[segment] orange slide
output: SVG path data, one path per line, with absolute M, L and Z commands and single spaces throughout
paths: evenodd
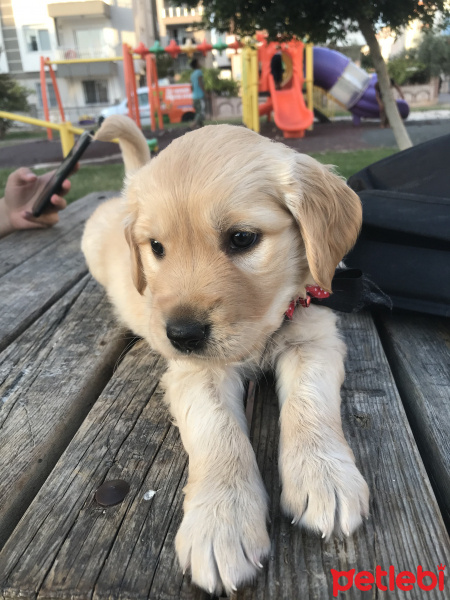
M 274 113 L 274 120 L 277 127 L 283 131 L 284 138 L 299 138 L 304 136 L 304 132 L 313 124 L 314 114 L 306 106 L 302 91 L 303 83 L 303 43 L 296 39 L 288 43 L 278 44 L 273 42 L 269 44 L 263 37 L 258 40 L 262 42 L 258 49 L 258 57 L 260 68 L 259 92 L 270 92 L 270 97 L 267 101 L 259 106 L 259 115 Z M 270 64 L 272 56 L 280 49 L 282 53 L 283 63 L 285 67 L 281 89 L 276 90 L 274 81 L 270 71 Z
M 269 80 L 269 86 L 273 108 L 275 125 L 282 130 L 285 138 L 294 138 L 303 137 L 305 129 L 312 125 L 314 118 L 314 114 L 306 107 L 302 91 L 302 87 L 297 74 L 294 72 L 290 82 L 277 91 L 272 77 Z

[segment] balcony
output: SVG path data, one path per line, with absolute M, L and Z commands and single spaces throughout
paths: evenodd
M 68 46 L 59 46 L 55 54 L 55 60 L 84 59 L 104 59 L 116 57 L 117 55 L 116 49 L 112 46 L 106 44 L 99 46 L 93 46 L 82 48 L 76 45 Z
M 63 2 L 48 4 L 48 15 L 53 18 L 76 17 L 80 17 L 80 15 L 87 17 L 101 17 L 110 18 L 110 5 L 100 0 L 79 0 L 81 1 L 67 2 Z
M 181 6 L 176 7 L 166 7 L 161 10 L 161 17 L 164 25 L 187 25 L 195 23 L 199 23 L 202 21 L 203 13 L 203 6 L 198 6 L 191 9 Z
M 101 62 L 76 63 L 58 64 L 58 74 L 62 77 L 109 77 L 117 74 L 117 63 L 106 61 Z M 66 60 L 105 59 L 117 56 L 115 49 L 111 46 L 105 45 L 96 47 L 96 46 L 81 49 L 75 45 L 70 47 L 59 47 L 55 53 L 55 60 Z

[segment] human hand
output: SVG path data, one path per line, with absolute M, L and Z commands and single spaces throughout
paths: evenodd
M 32 215 L 32 209 L 35 201 L 53 175 L 54 171 L 38 176 L 28 168 L 22 167 L 13 172 L 8 178 L 3 199 L 5 216 L 9 223 L 9 230 L 20 229 L 47 228 L 52 226 L 59 221 L 59 217 L 58 212 L 66 207 L 66 200 L 61 196 L 70 190 L 71 185 L 69 180 L 64 181 L 62 187 L 61 195 L 55 194 L 51 197 L 51 204 L 39 218 Z

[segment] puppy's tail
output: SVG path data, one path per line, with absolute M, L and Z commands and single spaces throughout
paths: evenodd
M 145 137 L 133 120 L 126 116 L 120 115 L 112 115 L 104 120 L 100 128 L 95 135 L 95 140 L 104 141 L 111 141 L 115 138 L 118 138 L 124 161 L 126 174 L 128 175 L 137 170 L 144 165 L 150 160 L 150 151 Z

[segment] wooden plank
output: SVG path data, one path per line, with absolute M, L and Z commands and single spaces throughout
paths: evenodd
M 182 489 L 185 483 L 187 461 L 176 428 L 172 425 L 158 385 L 166 364 L 142 342 L 127 354 L 111 380 L 0 555 L 0 574 L 5 574 L 0 587 L 6 598 L 67 597 L 91 598 L 95 590 L 95 597 L 147 597 L 150 589 L 168 586 L 175 598 L 183 587 L 188 589 L 186 597 L 191 597 L 190 591 L 175 563 L 173 540 L 181 518 Z M 98 507 L 93 498 L 96 489 L 104 480 L 122 478 L 130 483 L 130 493 L 120 505 L 105 509 Z M 149 489 L 159 490 L 150 502 L 142 498 Z
M 61 214 L 59 224 L 47 230 L 29 230 L 19 231 L 0 239 L 0 278 L 13 269 L 50 246 L 54 247 L 58 252 L 56 244 L 64 243 L 64 237 L 78 225 L 86 221 L 98 205 L 108 198 L 117 196 L 119 192 L 94 192 L 70 204 Z
M 420 316 L 394 315 L 380 318 L 378 323 L 383 343 L 410 423 L 423 460 L 439 502 L 447 527 L 450 527 L 450 319 Z
M 115 320 L 104 292 L 88 275 L 84 278 L 5 350 L 0 355 L 0 486 L 0 546 L 4 543 L 71 439 L 111 375 L 114 367 L 127 342 L 125 334 L 115 326 Z
M 273 541 L 270 558 L 264 572 L 254 587 L 238 594 L 237 598 L 244 600 L 290 600 L 294 598 L 328 600 L 333 597 L 331 569 L 346 571 L 353 568 L 358 572 L 365 570 L 373 573 L 377 564 L 385 570 L 392 564 L 397 574 L 404 569 L 416 573 L 418 565 L 437 573 L 437 566 L 450 558 L 450 542 L 409 426 L 375 327 L 369 314 L 342 315 L 341 323 L 348 349 L 342 408 L 344 431 L 371 492 L 370 517 L 352 537 L 341 540 L 334 539 L 327 543 L 292 526 L 288 519 L 280 515 L 279 505 L 280 491 L 276 454 L 278 439 L 278 412 L 276 396 L 271 387 L 263 386 L 257 394 L 252 435 L 253 443 L 266 486 L 270 495 L 270 534 Z M 387 592 L 389 598 L 424 600 L 424 592 L 416 587 L 409 592 L 397 589 Z M 361 600 L 363 593 L 354 586 L 339 597 Z M 447 596 L 437 589 L 426 592 L 426 598 L 440 599 Z M 368 597 L 385 596 L 374 587 Z
M 92 198 L 88 197 L 87 203 L 81 208 L 81 212 L 76 211 L 78 225 L 69 219 L 69 226 L 64 228 L 65 234 L 61 237 L 52 230 L 29 232 L 25 242 L 20 232 L 6 238 L 12 243 L 16 241 L 19 249 L 19 241 L 23 241 L 24 251 L 17 250 L 24 261 L 0 277 L 0 352 L 4 349 L 87 273 L 87 266 L 80 248 L 80 242 L 86 219 L 101 201 L 102 194 L 95 194 Z M 30 254 L 28 249 L 36 244 L 36 239 L 42 243 L 42 248 L 39 252 Z M 45 241 L 51 239 L 51 244 Z
M 182 516 L 182 488 L 186 479 L 186 459 L 177 432 L 171 424 L 157 382 L 165 366 L 141 343 L 126 356 L 0 555 L 1 590 L 5 599 L 27 598 L 50 599 L 92 598 L 96 600 L 142 600 L 205 599 L 209 596 L 191 586 L 178 567 L 173 546 L 174 537 Z M 292 526 L 279 512 L 279 485 L 277 468 L 278 410 L 273 388 L 263 383 L 256 397 L 251 435 L 261 470 L 270 495 L 272 551 L 268 562 L 255 583 L 233 597 L 249 600 L 301 598 L 319 600 L 333 598 L 330 568 L 374 571 L 375 565 L 415 571 L 418 565 L 436 572 L 436 566 L 450 556 L 450 547 L 436 503 L 412 436 L 373 322 L 367 314 L 342 318 L 349 349 L 348 373 L 343 392 L 343 414 L 347 437 L 371 489 L 371 517 L 352 538 L 325 542 Z M 131 491 L 120 505 L 104 509 L 94 503 L 94 491 L 104 480 L 121 477 L 130 483 Z M 390 598 L 423 600 L 422 591 L 406 593 L 397 589 L 389 593 Z M 361 592 L 353 587 L 344 597 L 360 600 Z M 144 501 L 144 493 L 150 489 L 159 490 L 151 501 Z M 442 592 L 428 591 L 426 597 L 435 600 L 443 598 Z

